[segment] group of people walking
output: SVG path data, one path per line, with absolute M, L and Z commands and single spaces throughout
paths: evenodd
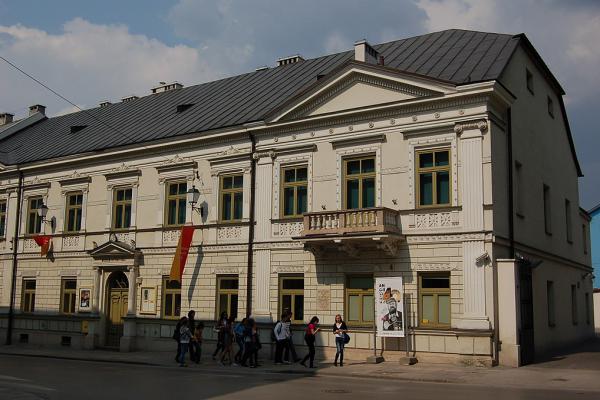
M 234 317 L 222 312 L 214 328 L 217 338 L 216 348 L 212 355 L 212 360 L 216 361 L 221 365 L 230 365 L 254 368 L 258 367 L 258 352 L 262 347 L 256 321 L 252 318 L 245 318 L 236 323 Z M 308 348 L 308 353 L 302 360 L 297 354 L 294 345 L 291 327 L 292 313 L 284 310 L 279 321 L 274 325 L 271 336 L 275 344 L 275 352 L 274 361 L 275 365 L 290 364 L 298 362 L 305 367 L 314 368 L 316 334 L 321 330 L 318 316 L 312 317 L 304 332 L 304 340 Z M 187 366 L 185 359 L 188 352 L 190 360 L 195 363 L 200 363 L 202 339 L 204 326 L 202 322 L 195 322 L 195 313 L 192 309 L 186 317 L 182 317 L 178 322 L 174 331 L 173 337 L 177 342 L 177 353 L 175 358 L 181 367 Z M 344 356 L 344 348 L 350 339 L 347 326 L 339 313 L 335 318 L 331 333 L 335 335 L 336 351 L 334 366 L 343 366 Z M 234 355 L 234 344 L 238 346 Z

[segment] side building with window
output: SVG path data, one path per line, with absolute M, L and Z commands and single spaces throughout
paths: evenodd
M 347 357 L 364 358 L 372 354 L 378 279 L 401 277 L 409 351 L 422 361 L 443 359 L 480 364 L 522 365 L 556 349 L 592 336 L 589 215 L 578 207 L 577 178 L 581 176 L 564 109 L 562 89 L 524 35 L 449 30 L 372 46 L 362 40 L 347 52 L 307 60 L 297 57 L 281 60 L 278 66 L 187 88 L 178 83 L 162 84 L 146 96 L 87 110 L 98 118 L 90 120 L 83 111 L 42 120 L 0 137 L 0 333 L 6 334 L 12 317 L 12 341 L 65 344 L 80 348 L 113 347 L 124 351 L 173 348 L 172 333 L 177 319 L 194 309 L 205 325 L 205 346 L 214 345 L 216 338 L 211 326 L 223 313 L 238 320 L 249 315 L 258 321 L 263 343 L 268 343 L 273 322 L 284 312 L 291 312 L 296 344 L 301 347 L 304 326 L 315 314 L 326 327 L 339 313 L 353 332 Z M 182 227 L 193 227 L 194 233 L 181 280 L 170 277 L 174 257 L 180 257 Z M 390 361 L 404 355 L 407 339 L 377 338 L 377 348 Z M 335 352 L 335 337 L 325 328 L 318 335 L 319 355 L 327 357 Z M 49 253 L 41 256 L 39 243 L 50 240 Z

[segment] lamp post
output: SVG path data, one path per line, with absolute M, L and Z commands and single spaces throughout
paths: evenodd
M 203 207 L 201 206 L 196 206 L 199 200 L 200 194 L 199 190 L 193 185 L 187 192 L 187 200 L 188 202 L 191 206 L 192 210 L 197 212 L 199 213 L 202 218 L 203 216 Z

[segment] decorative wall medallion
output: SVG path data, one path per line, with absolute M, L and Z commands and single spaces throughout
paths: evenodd
M 369 128 L 373 128 L 374 127 L 374 123 L 373 122 L 369 122 Z
M 441 118 L 440 117 L 440 115 L 437 111 L 435 114 L 434 112 L 434 117 L 437 119 Z
M 462 109 L 459 110 L 459 115 L 464 115 L 465 113 L 466 112 Z
M 309 134 L 313 137 L 315 136 L 315 132 L 313 131 Z
M 353 126 L 351 125 L 347 127 L 349 128 L 348 129 L 349 131 L 353 131 Z
M 278 142 L 279 138 L 275 137 L 274 140 L 274 142 Z
M 395 119 L 391 119 L 390 122 L 391 125 L 395 125 L 396 122 Z
M 418 118 L 417 116 L 412 116 L 412 121 L 415 122 L 419 119 Z
M 297 139 L 297 135 L 293 134 L 295 135 L 292 135 L 292 139 L 295 140 Z
M 329 131 L 330 134 L 333 134 L 334 133 L 334 129 L 332 128 L 330 128 Z

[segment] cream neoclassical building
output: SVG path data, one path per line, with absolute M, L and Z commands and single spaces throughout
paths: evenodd
M 592 287 L 587 214 L 579 208 L 577 177 L 581 175 L 563 103 L 563 90 L 525 36 L 450 30 L 372 46 L 361 40 L 352 51 L 306 60 L 298 56 L 278 60 L 278 66 L 186 88 L 177 83 L 155 87 L 150 94 L 63 116 L 45 118 L 43 106 L 32 107 L 31 117 L 16 121 L 4 113 L 0 122 L 0 221 L 1 233 L 0 329 L 15 342 L 71 345 L 78 348 L 115 347 L 125 350 L 171 348 L 174 320 L 194 308 L 198 320 L 213 321 L 222 310 L 239 318 L 249 313 L 264 325 L 263 340 L 268 342 L 268 329 L 283 309 L 291 309 L 299 326 L 316 314 L 325 326 L 341 313 L 353 331 L 350 356 L 361 357 L 373 352 L 374 278 L 403 276 L 409 327 L 409 347 L 418 357 L 516 365 L 531 362 L 535 356 L 593 335 Z M 194 225 L 195 233 L 181 283 L 167 280 L 183 224 Z M 404 353 L 404 340 L 379 338 L 377 346 L 388 359 Z M 34 235 L 49 235 L 52 246 L 47 256 L 41 256 Z M 334 337 L 323 331 L 317 341 L 324 356 L 330 352 Z M 199 201 L 190 204 L 187 191 L 199 191 Z

